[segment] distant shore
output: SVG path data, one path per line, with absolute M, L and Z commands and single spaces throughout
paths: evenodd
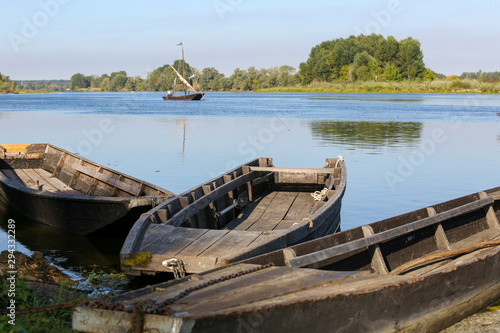
M 430 94 L 500 94 L 500 82 L 491 83 L 474 80 L 435 80 L 433 81 L 427 81 L 417 82 L 413 81 L 385 82 L 369 81 L 350 83 L 328 83 L 324 82 L 312 83 L 306 86 L 297 85 L 285 87 L 262 88 L 254 90 L 256 92 L 295 92 L 318 93 L 407 93 Z
M 314 82 L 304 86 L 299 84 L 266 88 L 259 87 L 253 90 L 224 90 L 230 92 L 254 92 L 277 93 L 357 93 L 420 94 L 500 94 L 500 81 L 490 82 L 463 79 L 449 80 L 444 80 L 422 81 L 358 81 L 352 83 L 344 82 L 335 83 L 323 82 Z M 9 92 L 6 94 L 22 94 L 45 93 L 70 92 L 110 92 L 99 88 L 92 87 L 90 88 L 82 88 L 75 90 L 54 91 L 46 90 L 29 90 L 21 89 Z M 134 90 L 121 89 L 116 92 L 130 92 Z M 141 90 L 147 92 L 156 92 L 152 90 Z M 207 90 L 206 92 L 223 92 Z

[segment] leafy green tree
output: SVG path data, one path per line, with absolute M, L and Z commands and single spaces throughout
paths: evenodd
M 421 77 L 425 67 L 423 60 L 423 54 L 420 47 L 420 42 L 416 40 L 411 37 L 409 37 L 399 42 L 399 48 L 397 56 L 397 61 L 403 78 L 411 79 L 414 78 Z
M 89 77 L 87 77 L 80 73 L 76 73 L 78 74 L 74 74 L 71 78 L 70 85 L 71 90 L 76 90 L 80 88 L 89 88 L 91 83 Z
M 422 79 L 425 81 L 432 81 L 436 79 L 436 74 L 431 70 L 427 68 L 425 68 L 422 74 Z
M 112 73 L 110 77 L 110 83 L 109 88 L 110 86 L 110 91 L 118 91 L 124 89 L 125 85 L 127 81 L 127 75 L 122 72 L 118 72 L 120 73 Z
M 383 77 L 385 80 L 390 81 L 397 81 L 401 80 L 401 74 L 399 68 L 393 63 L 387 63 L 384 68 Z
M 104 73 L 101 77 L 101 81 L 100 86 L 102 91 L 110 91 L 110 79 L 109 75 L 105 74 Z
M 9 93 L 14 93 L 15 91 L 16 84 L 15 81 L 10 80 L 9 76 L 4 75 L 0 73 L 0 93 L 4 94 Z
M 399 45 L 398 41 L 392 36 L 388 36 L 388 39 L 381 39 L 377 49 L 374 56 L 382 63 L 396 62 L 396 57 L 398 53 Z
M 289 86 L 296 82 L 294 82 L 294 76 L 296 71 L 294 67 L 285 65 L 280 67 L 279 67 L 277 75 L 276 83 L 271 85 L 272 86 L 276 86 L 274 85 L 281 86 Z

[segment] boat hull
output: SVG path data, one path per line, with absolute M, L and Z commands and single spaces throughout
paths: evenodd
M 500 191 L 499 187 L 448 201 L 367 225 L 355 228 L 245 260 L 236 264 L 177 280 L 163 283 L 113 297 L 111 302 L 136 306 L 147 300 L 155 300 L 156 311 L 165 313 L 161 315 L 144 313 L 144 328 L 151 330 L 172 326 L 184 332 L 233 332 L 238 331 L 293 332 L 315 331 L 322 332 L 437 332 L 484 308 L 500 298 Z M 105 331 L 110 324 L 126 330 L 131 326 L 134 315 L 128 312 L 79 307 L 74 311 L 73 329 L 87 331 Z
M 194 94 L 189 94 L 176 96 L 168 95 L 161 97 L 165 100 L 200 100 L 203 98 L 204 94 L 205 93 L 192 93 Z
M 171 192 L 107 168 L 98 165 L 61 149 L 47 144 L 30 145 L 27 149 L 34 149 L 37 153 L 28 153 L 21 157 L 4 155 L 0 160 L 0 193 L 12 207 L 30 219 L 43 223 L 62 230 L 80 235 L 86 235 L 101 229 L 130 216 L 132 212 L 134 217 L 173 196 Z M 136 195 L 126 194 L 125 191 L 140 191 L 137 184 L 142 184 L 142 190 L 157 195 Z M 28 180 L 32 182 L 32 187 L 27 187 Z M 52 188 L 52 184 L 59 187 Z M 67 185 L 71 183 L 72 188 Z

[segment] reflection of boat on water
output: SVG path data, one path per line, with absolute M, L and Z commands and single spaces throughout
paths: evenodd
M 30 219 L 20 213 L 7 203 L 4 198 L 0 196 L 0 237 L 2 237 L 3 232 L 7 233 L 8 227 L 7 221 L 12 218 L 15 222 L 16 250 L 27 254 L 26 249 L 30 251 L 39 251 L 51 262 L 67 270 L 78 273 L 83 269 L 90 270 L 96 265 L 101 269 L 116 271 L 119 267 L 119 258 L 117 254 L 121 247 L 124 237 L 123 231 L 118 234 L 113 233 L 90 235 L 92 236 L 81 236 L 65 232 L 40 223 Z M 7 242 L 7 236 L 4 236 L 5 242 Z
M 133 215 L 144 212 L 174 195 L 173 193 L 154 185 L 113 170 L 49 144 L 26 144 L 22 145 L 0 145 L 0 193 L 17 210 L 31 219 L 75 234 L 84 235 L 115 225 L 120 229 L 125 228 L 124 222 Z
M 184 94 L 179 91 L 167 91 L 166 96 L 162 96 L 164 100 L 200 100 L 204 97 L 204 93 L 198 92 L 185 78 L 185 63 L 184 56 L 183 45 L 184 44 L 180 43 L 182 50 L 182 56 L 183 76 L 171 65 L 169 65 L 174 71 L 184 86 L 183 90 Z M 174 80 L 174 85 L 175 87 L 176 80 Z

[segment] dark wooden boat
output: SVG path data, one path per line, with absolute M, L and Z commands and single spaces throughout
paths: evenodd
M 436 332 L 480 310 L 500 298 L 500 187 L 497 187 L 367 225 L 348 230 L 252 258 L 229 266 L 152 286 L 113 297 L 110 304 L 122 310 L 113 312 L 108 304 L 101 309 L 80 306 L 73 314 L 73 329 L 92 332 L 106 331 L 112 326 L 115 332 L 124 332 L 133 324 L 137 325 L 137 315 L 142 313 L 140 325 L 145 331 L 200 332 L 421 332 Z
M 186 93 L 185 95 L 179 94 L 180 95 L 168 94 L 167 92 L 167 95 L 162 97 L 165 100 L 200 100 L 203 98 L 204 94 L 205 93 L 201 93 L 197 92 L 195 93 Z
M 181 52 L 183 71 L 182 69 L 183 75 L 182 75 L 171 65 L 169 65 L 173 70 L 181 81 L 183 85 L 183 94 L 179 91 L 167 91 L 167 94 L 162 98 L 165 100 L 200 100 L 204 97 L 204 93 L 198 92 L 185 78 L 185 65 L 183 45 L 184 44 L 180 43 L 181 48 Z M 176 80 L 174 80 L 173 86 L 175 87 Z
M 202 272 L 253 256 L 332 233 L 339 227 L 341 203 L 346 184 L 346 171 L 343 159 L 327 159 L 325 168 L 279 168 L 272 166 L 272 158 L 258 158 L 166 201 L 142 216 L 132 228 L 123 245 L 120 256 L 122 270 L 130 277 L 160 273 L 172 273 L 179 275 Z M 316 199 L 312 196 L 318 190 Z
M 125 217 L 134 212 L 139 214 L 172 197 L 173 193 L 162 188 L 118 172 L 49 144 L 0 145 L 0 194 L 17 210 L 31 219 L 75 234 L 86 235 L 101 229 Z

